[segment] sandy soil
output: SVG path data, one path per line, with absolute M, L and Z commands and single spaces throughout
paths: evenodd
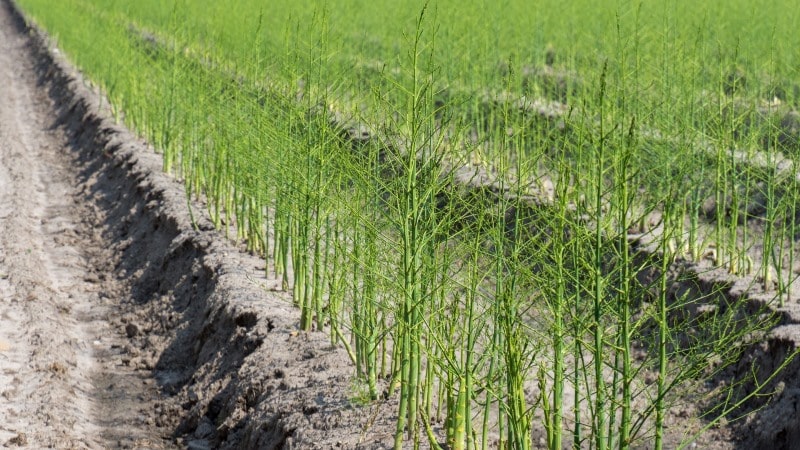
M 124 365 L 125 332 L 113 324 L 117 304 L 130 294 L 126 283 L 114 276 L 110 262 L 115 259 L 100 231 L 103 214 L 86 201 L 67 152 L 68 138 L 57 128 L 53 128 L 55 118 L 50 100 L 36 85 L 32 62 L 26 52 L 26 40 L 18 31 L 4 7 L 0 11 L 0 407 L 0 445 L 13 446 L 72 448 L 106 448 L 120 446 L 139 448 L 169 448 L 161 434 L 170 434 L 154 426 L 153 409 L 159 394 L 149 373 Z

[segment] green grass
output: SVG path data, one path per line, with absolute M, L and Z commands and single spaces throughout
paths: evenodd
M 672 403 L 705 394 L 709 382 L 770 328 L 773 318 L 724 301 L 722 285 L 709 293 L 683 287 L 698 284 L 688 266 L 714 251 L 714 264 L 766 288 L 777 304 L 787 301 L 795 253 L 797 186 L 798 133 L 783 126 L 800 102 L 798 11 L 790 1 L 610 2 L 602 8 L 589 1 L 419 2 L 336 2 L 17 0 L 110 100 L 119 119 L 150 140 L 164 156 L 164 169 L 185 181 L 188 197 L 203 198 L 217 227 L 271 261 L 270 276 L 281 277 L 301 311 L 299 328 L 326 332 L 352 357 L 359 401 L 399 394 L 395 445 L 434 446 L 443 439 L 450 448 L 532 448 L 531 430 L 536 421 L 547 430 L 547 447 L 627 448 L 642 440 L 665 446 L 664 423 Z M 703 401 L 706 427 L 742 405 L 724 394 L 753 381 L 744 378 Z M 432 431 L 437 422 L 445 423 L 443 437 Z

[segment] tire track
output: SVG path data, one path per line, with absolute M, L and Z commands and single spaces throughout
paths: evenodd
M 116 307 L 129 289 L 113 276 L 113 257 L 99 230 L 103 212 L 89 203 L 81 191 L 75 166 L 69 158 L 67 138 L 56 128 L 53 104 L 36 84 L 33 64 L 26 47 L 28 42 L 4 5 L 0 9 L 0 446 L 75 448 L 162 448 L 168 444 L 151 427 L 152 402 L 159 397 L 146 371 L 138 372 L 122 363 L 127 341 L 112 322 Z

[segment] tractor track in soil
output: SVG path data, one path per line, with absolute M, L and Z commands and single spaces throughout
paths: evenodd
M 122 363 L 126 339 L 114 325 L 115 305 L 127 295 L 126 283 L 113 275 L 114 256 L 101 233 L 104 214 L 88 201 L 67 152 L 68 138 L 54 123 L 53 104 L 44 91 L 35 84 L 34 65 L 26 53 L 27 38 L 20 33 L 5 7 L 0 10 L 0 231 L 0 445 L 16 446 L 71 448 L 106 448 L 120 446 L 168 448 L 158 429 L 150 424 L 154 403 L 159 397 L 153 378 Z

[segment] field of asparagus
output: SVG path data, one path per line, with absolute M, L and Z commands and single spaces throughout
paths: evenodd
M 798 306 L 800 160 L 800 10 L 787 0 L 633 1 L 501 1 L 260 2 L 253 0 L 16 0 L 24 11 L 107 97 L 116 119 L 140 134 L 163 154 L 163 169 L 185 183 L 187 202 L 202 201 L 220 231 L 267 261 L 266 270 L 294 300 L 301 332 L 324 333 L 352 358 L 352 403 L 355 407 L 396 400 L 394 448 L 445 448 L 449 449 L 676 448 L 693 445 L 701 434 L 752 417 L 779 388 L 775 382 L 796 356 L 793 346 L 766 364 L 757 357 Z

